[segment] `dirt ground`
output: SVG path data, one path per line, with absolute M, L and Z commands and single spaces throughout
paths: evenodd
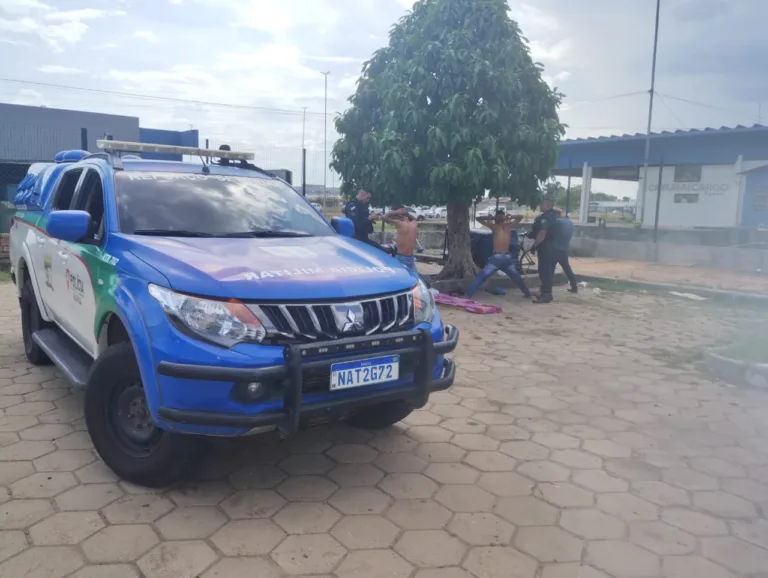
M 666 265 L 645 262 L 591 258 L 572 258 L 572 266 L 577 274 L 605 277 L 620 280 L 697 286 L 715 289 L 759 293 L 768 295 L 768 274 L 748 273 L 718 269 L 704 268 L 696 266 Z
M 338 425 L 311 430 L 287 441 L 271 436 L 216 441 L 212 452 L 190 479 L 165 490 L 151 491 L 120 481 L 100 463 L 84 430 L 81 393 L 71 391 L 52 369 L 30 366 L 24 359 L 13 286 L 0 284 L 0 578 L 273 578 L 293 576 L 356 578 L 766 578 L 768 562 L 768 394 L 713 381 L 698 364 L 702 349 L 737 332 L 744 322 L 766 321 L 759 312 L 651 294 L 586 290 L 575 297 L 558 288 L 554 304 L 538 307 L 513 294 L 486 299 L 502 306 L 502 314 L 477 315 L 445 308 L 443 318 L 461 328 L 457 381 L 452 390 L 432 396 L 429 405 L 387 431 L 369 432 Z

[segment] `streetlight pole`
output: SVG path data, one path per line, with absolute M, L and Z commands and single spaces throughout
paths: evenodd
M 302 141 L 301 171 L 302 177 L 302 193 L 306 198 L 306 155 L 305 138 L 306 116 L 307 107 L 303 107 Z
M 320 73 L 324 75 L 325 86 L 324 107 L 324 161 L 323 172 L 324 198 L 323 205 L 325 206 L 327 195 L 327 169 L 328 171 L 327 162 L 327 112 L 328 90 L 328 76 L 330 71 Z
M 642 189 L 639 202 L 640 206 L 639 211 L 641 227 L 644 220 L 644 213 L 646 198 L 648 187 L 648 168 L 650 152 L 652 119 L 655 88 L 656 67 L 659 31 L 660 9 L 661 0 L 657 0 L 656 5 L 654 40 L 653 48 L 652 65 L 651 84 L 649 92 L 649 103 L 647 129 L 646 133 L 645 146 Z

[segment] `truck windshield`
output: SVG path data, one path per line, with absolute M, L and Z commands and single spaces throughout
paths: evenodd
M 115 174 L 116 199 L 120 231 L 129 234 L 166 234 L 172 237 L 176 231 L 181 236 L 325 236 L 334 234 L 333 229 L 299 194 L 283 182 L 266 178 L 208 174 L 122 171 Z

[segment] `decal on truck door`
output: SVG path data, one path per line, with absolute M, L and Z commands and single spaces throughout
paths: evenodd
M 45 284 L 52 292 L 54 289 L 52 278 L 52 260 L 50 255 L 47 254 L 43 256 L 43 261 L 45 280 Z
M 65 272 L 67 290 L 72 294 L 73 300 L 78 304 L 82 306 L 84 294 L 84 283 L 79 274 L 72 272 L 68 267 Z

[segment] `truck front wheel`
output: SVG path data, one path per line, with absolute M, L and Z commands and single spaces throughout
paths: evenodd
M 95 448 L 105 464 L 124 480 L 147 487 L 164 487 L 181 478 L 194 463 L 202 444 L 195 436 L 176 434 L 162 430 L 156 426 L 149 411 L 139 370 L 131 342 L 125 342 L 111 346 L 96 360 L 87 386 L 85 398 L 85 418 L 88 431 Z
M 25 275 L 20 302 L 21 314 L 22 334 L 26 357 L 32 364 L 39 365 L 48 365 L 52 362 L 32 337 L 35 332 L 50 327 L 50 324 L 44 321 L 40 312 L 37 301 L 31 281 L 29 277 Z
M 354 427 L 366 429 L 384 429 L 400 421 L 412 413 L 413 407 L 403 401 L 384 402 L 383 403 L 366 408 L 356 413 L 347 419 L 347 422 Z

